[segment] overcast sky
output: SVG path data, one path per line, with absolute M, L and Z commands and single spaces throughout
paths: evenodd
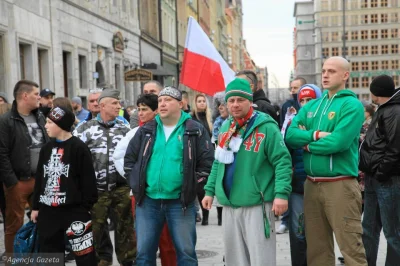
M 293 68 L 293 35 L 294 21 L 293 12 L 295 0 L 242 0 L 243 6 L 243 33 L 247 48 L 252 58 L 259 67 L 267 66 L 269 74 L 269 84 L 270 88 L 281 87 L 289 87 L 289 82 L 290 72 Z

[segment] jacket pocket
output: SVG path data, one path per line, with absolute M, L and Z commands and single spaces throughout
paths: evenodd
M 140 183 L 140 171 L 139 166 L 138 168 L 136 163 L 134 167 L 132 170 L 129 174 L 129 178 L 128 176 L 129 181 L 129 185 L 132 190 L 132 193 L 135 194 L 139 193 Z

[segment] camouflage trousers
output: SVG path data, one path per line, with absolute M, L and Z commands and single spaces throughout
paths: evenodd
M 134 237 L 134 228 L 131 201 L 129 194 L 130 188 L 127 186 L 122 186 L 116 188 L 111 191 L 103 192 L 99 192 L 98 202 L 92 207 L 92 226 L 95 249 L 99 251 L 100 245 L 104 236 L 105 229 L 108 225 L 106 220 L 110 217 L 113 221 L 115 225 L 115 250 L 119 264 L 132 261 L 136 258 L 137 249 L 136 244 L 136 240 Z M 109 260 L 109 258 L 101 258 L 99 259 Z M 101 251 L 97 253 L 100 255 Z

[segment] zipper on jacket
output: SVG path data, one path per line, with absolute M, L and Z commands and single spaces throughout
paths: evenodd
M 333 156 L 331 153 L 330 158 L 330 169 L 331 173 L 333 169 L 333 160 L 332 156 Z
M 108 128 L 104 129 L 106 130 L 107 138 L 107 155 L 106 172 L 106 191 L 109 191 L 109 187 L 108 189 L 109 183 L 109 130 Z
M 310 153 L 310 171 L 313 176 L 314 176 L 312 169 L 312 153 Z
M 192 160 L 192 150 L 191 143 L 188 137 L 188 154 L 189 152 L 188 156 L 189 154 L 189 159 Z
M 150 137 L 146 144 L 143 154 L 143 156 L 145 156 L 148 148 L 151 140 L 153 138 Z

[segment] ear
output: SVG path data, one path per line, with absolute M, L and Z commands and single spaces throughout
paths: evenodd
M 181 101 L 178 102 L 179 104 L 180 109 L 184 108 L 183 107 L 183 102 Z

